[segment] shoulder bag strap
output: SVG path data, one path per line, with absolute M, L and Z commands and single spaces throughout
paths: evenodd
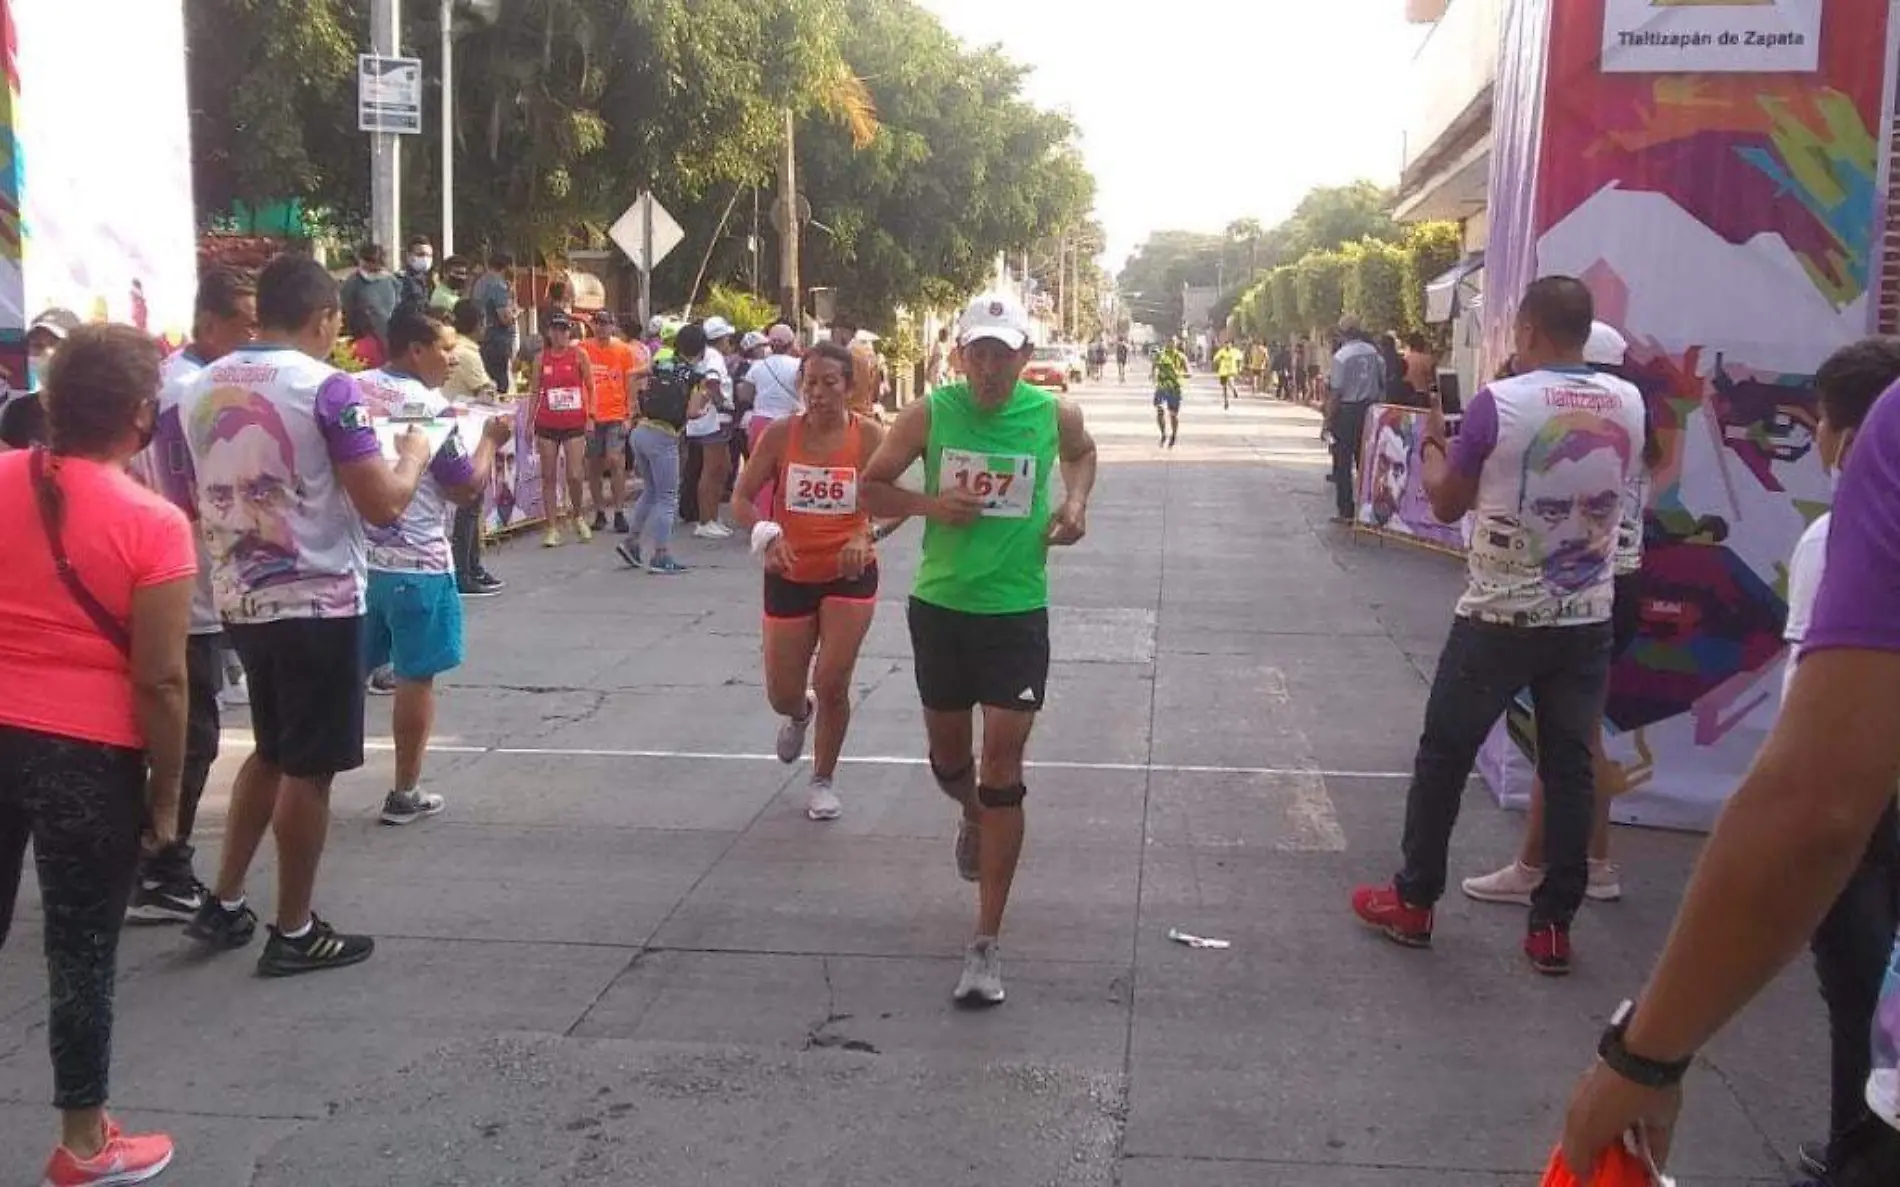
M 129 659 L 131 654 L 131 640 L 129 630 L 105 608 L 84 584 L 74 569 L 65 548 L 59 525 L 58 490 L 53 480 L 46 475 L 45 449 L 34 447 L 29 462 L 29 470 L 42 525 L 51 549 L 58 577 L 70 596 L 104 637 Z

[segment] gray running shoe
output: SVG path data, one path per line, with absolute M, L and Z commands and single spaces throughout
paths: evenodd
M 380 816 L 382 823 L 393 825 L 404 825 L 428 816 L 437 814 L 444 810 L 445 802 L 442 796 L 416 789 L 405 791 L 391 790 L 387 795 Z
M 808 691 L 805 701 L 805 712 L 802 719 L 785 718 L 779 728 L 776 741 L 776 755 L 781 762 L 788 765 L 796 763 L 803 754 L 806 735 L 814 714 L 815 696 Z
M 959 876 L 967 882 L 976 883 L 980 877 L 980 825 L 967 817 L 960 817 L 955 846 L 955 861 Z
M 992 937 L 978 937 L 969 946 L 964 967 L 953 996 L 957 1004 L 972 1007 L 986 1007 L 1000 1004 L 1006 999 L 1002 981 L 1000 951 L 996 940 Z
M 829 779 L 822 779 L 814 776 L 810 783 L 806 813 L 809 819 L 816 822 L 826 822 L 838 820 L 842 813 L 842 804 Z

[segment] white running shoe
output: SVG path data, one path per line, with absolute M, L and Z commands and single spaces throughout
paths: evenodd
M 815 695 L 808 691 L 805 702 L 805 713 L 803 719 L 787 718 L 782 721 L 778 731 L 776 743 L 776 755 L 781 762 L 788 765 L 796 763 L 803 754 L 806 736 L 815 711 Z
M 698 524 L 693 531 L 694 538 L 709 540 L 721 540 L 729 538 L 732 532 L 716 522 Z
M 1464 880 L 1461 886 L 1467 896 L 1477 901 L 1512 905 L 1529 906 L 1534 892 L 1543 879 L 1543 870 L 1514 860 L 1510 865 L 1491 874 Z M 1590 859 L 1586 895 L 1591 901 L 1610 902 L 1621 900 L 1620 869 L 1611 861 Z
M 1591 859 L 1589 863 L 1589 877 L 1586 896 L 1593 901 L 1606 902 L 1620 901 L 1622 894 L 1619 867 L 1609 860 Z
M 842 814 L 842 804 L 834 790 L 831 781 L 814 776 L 810 783 L 806 813 L 809 819 L 816 822 L 836 821 Z
M 1001 1004 L 1005 999 L 1005 990 L 1002 982 L 1000 953 L 996 939 L 992 937 L 977 937 L 969 946 L 964 967 L 953 996 L 958 1005 L 983 1007 Z
M 1483 902 L 1516 905 L 1528 907 L 1531 902 L 1531 896 L 1543 879 L 1543 869 L 1528 866 L 1514 859 L 1509 865 L 1491 874 L 1465 879 L 1461 887 L 1468 897 Z

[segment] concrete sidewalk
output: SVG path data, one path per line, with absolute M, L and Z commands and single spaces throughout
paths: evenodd
M 1447 899 L 1433 952 L 1401 951 L 1358 929 L 1346 904 L 1352 883 L 1390 874 L 1425 687 L 1461 577 L 1455 561 L 1353 542 L 1333 526 L 1315 413 L 1252 397 L 1224 414 L 1211 381 L 1196 380 L 1176 450 L 1157 449 L 1150 407 L 1132 380 L 1080 393 L 1105 460 L 1087 542 L 1056 557 L 1051 702 L 1032 745 L 1029 840 L 1005 938 L 1009 1003 L 983 1014 L 949 1004 L 975 902 L 950 862 L 955 817 L 926 771 L 902 612 L 915 562 L 915 527 L 886 546 L 884 599 L 862 662 L 837 824 L 802 818 L 804 769 L 777 765 L 758 672 L 758 575 L 741 542 L 679 545 L 693 573 L 670 581 L 621 570 L 607 538 L 546 552 L 519 540 L 490 558 L 508 593 L 468 607 L 472 661 L 448 681 L 428 784 L 450 798 L 445 816 L 401 830 L 375 824 L 391 756 L 341 781 L 317 906 L 340 926 L 377 935 L 377 957 L 355 969 L 276 983 L 251 977 L 255 951 L 201 959 L 171 930 L 130 930 L 123 945 L 113 1105 L 131 1127 L 166 1126 L 181 1146 L 168 1182 L 217 1187 L 624 1184 L 1239 1187 L 1465 1187 L 1533 1182 L 1556 1136 L 1562 1106 L 1610 1009 L 1637 989 L 1667 927 L 1699 839 L 1620 830 L 1626 901 L 1588 909 L 1578 926 L 1578 973 L 1560 983 L 1535 978 L 1518 953 L 1522 913 Z M 1677 1167 L 1685 1185 L 1780 1181 L 1795 1143 L 1823 1130 L 1826 1051 L 1818 996 L 1805 969 L 1792 973 L 1710 1052 L 1693 1079 Z M 30 1182 L 53 1132 L 36 900 L 30 890 L 0 969 L 0 1182 Z M 1456 875 L 1493 869 L 1514 848 L 1518 826 L 1474 784 L 1453 856 Z M 229 735 L 200 836 L 202 873 L 212 870 L 241 732 Z M 1196 951 L 1168 941 L 1171 926 L 1233 941 L 1230 951 Z M 388 702 L 371 700 L 371 736 L 388 739 Z M 274 900 L 268 863 L 252 882 L 260 910 Z

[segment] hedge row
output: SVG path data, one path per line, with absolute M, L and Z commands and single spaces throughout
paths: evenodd
M 1409 225 L 1397 243 L 1368 239 L 1330 251 L 1316 252 L 1264 274 L 1240 298 L 1233 315 L 1235 329 L 1250 337 L 1284 339 L 1329 330 L 1347 313 L 1356 316 L 1368 330 L 1406 333 L 1424 329 L 1425 284 L 1457 263 L 1462 254 L 1462 236 L 1458 223 L 1432 222 Z

